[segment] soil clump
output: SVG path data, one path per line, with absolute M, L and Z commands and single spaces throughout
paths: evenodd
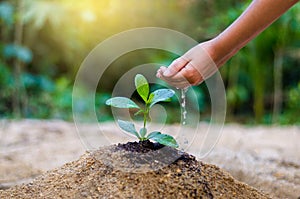
M 268 196 L 254 188 L 236 180 L 228 173 L 216 166 L 198 161 L 194 156 L 170 147 L 166 147 L 158 144 L 146 141 L 142 142 L 129 142 L 125 144 L 112 145 L 100 148 L 98 151 L 87 152 L 77 160 L 66 164 L 59 168 L 47 172 L 37 177 L 31 183 L 15 186 L 9 189 L 0 191 L 0 198 L 20 198 L 24 199 L 41 198 L 204 198 L 269 198 Z

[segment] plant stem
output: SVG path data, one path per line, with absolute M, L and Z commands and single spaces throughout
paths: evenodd
M 149 111 L 148 107 L 146 105 L 146 108 L 144 112 L 144 123 L 143 127 L 146 128 L 147 118 Z
M 145 109 L 143 113 L 144 113 L 143 118 L 143 128 L 146 129 L 147 119 L 149 112 L 149 107 L 147 103 L 145 106 Z M 140 139 L 145 140 L 146 140 L 146 137 L 144 136 Z

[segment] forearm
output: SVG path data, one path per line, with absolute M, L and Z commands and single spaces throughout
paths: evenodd
M 223 64 L 251 40 L 265 29 L 291 7 L 299 1 L 297 0 L 254 0 L 247 9 L 237 20 L 219 35 L 215 38 L 206 42 L 199 44 L 171 63 L 168 68 L 162 66 L 157 72 L 157 76 L 172 85 L 178 88 L 184 88 L 201 83 L 217 71 L 217 67 L 219 67 Z
M 218 66 L 222 65 L 225 62 L 250 41 L 265 29 L 291 7 L 299 1 L 297 0 L 254 0 L 250 5 L 238 19 L 224 31 L 214 39 L 210 43 L 211 48 L 207 49 Z

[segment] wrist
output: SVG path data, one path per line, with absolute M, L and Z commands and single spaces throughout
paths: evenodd
M 209 41 L 208 50 L 207 49 L 208 52 L 211 56 L 217 66 L 219 67 L 221 66 L 238 52 L 243 45 L 242 45 L 239 43 L 234 43 L 237 41 L 233 41 L 220 35 Z
M 218 68 L 219 67 L 222 65 L 222 60 L 223 60 L 225 55 L 224 52 L 221 47 L 218 43 L 217 39 L 213 39 L 208 41 L 207 41 L 200 44 L 201 46 L 207 53 L 214 62 Z

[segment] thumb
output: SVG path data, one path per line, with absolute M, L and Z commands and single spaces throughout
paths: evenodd
M 163 74 L 165 77 L 169 77 L 173 76 L 183 68 L 188 62 L 187 60 L 182 57 L 177 58 L 179 59 L 174 60 L 164 72 Z

